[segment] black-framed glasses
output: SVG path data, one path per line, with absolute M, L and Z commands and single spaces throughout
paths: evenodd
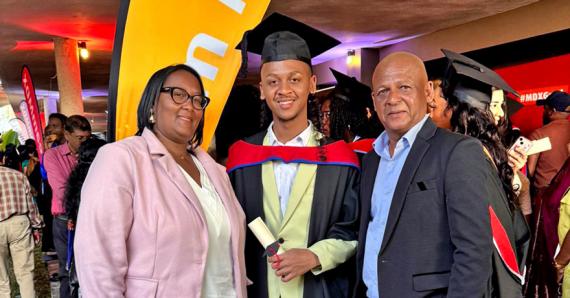
M 177 104 L 181 105 L 191 101 L 192 105 L 195 109 L 202 110 L 206 108 L 210 101 L 208 97 L 200 95 L 191 95 L 187 93 L 184 89 L 177 87 L 164 87 L 159 91 L 166 92 L 170 94 L 172 100 Z

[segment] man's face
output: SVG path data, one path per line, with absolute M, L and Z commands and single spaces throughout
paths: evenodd
M 50 129 L 51 134 L 53 134 L 57 135 L 58 139 L 62 139 L 64 135 L 64 123 L 62 123 L 60 119 L 56 118 L 50 118 L 48 121 L 49 131 Z
M 391 138 L 395 137 L 398 139 L 404 135 L 407 131 L 420 121 L 426 115 L 428 99 L 432 101 L 433 93 L 432 84 L 427 82 L 427 76 L 423 68 L 420 60 L 408 54 L 394 54 L 389 56 L 379 63 L 374 73 L 373 80 L 373 90 L 374 106 L 380 120 L 384 126 L 386 131 Z
M 291 123 L 307 121 L 307 104 L 309 94 L 316 92 L 316 76 L 312 75 L 310 68 L 306 63 L 295 60 L 287 60 L 264 63 L 261 68 L 260 95 L 262 100 L 265 100 L 273 115 L 274 122 Z
M 434 88 L 434 94 L 433 99 L 428 107 L 428 110 L 433 121 L 438 127 L 446 129 L 451 129 L 451 124 L 450 122 L 452 113 L 451 109 L 448 109 L 448 104 L 446 100 L 443 96 L 441 87 L 439 85 Z
M 65 131 L 65 138 L 71 151 L 75 153 L 77 153 L 80 145 L 91 136 L 91 131 L 85 131 L 78 129 L 76 129 L 72 132 Z

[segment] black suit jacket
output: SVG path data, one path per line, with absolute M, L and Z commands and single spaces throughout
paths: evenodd
M 485 293 L 491 270 L 492 240 L 488 209 L 489 185 L 492 174 L 485 159 L 481 144 L 475 139 L 437 128 L 429 118 L 418 133 L 400 174 L 390 208 L 383 240 L 377 262 L 379 294 L 384 297 L 482 297 Z M 366 288 L 362 280 L 362 272 L 367 229 L 370 221 L 371 199 L 380 158 L 374 150 L 364 157 L 360 191 L 362 208 L 357 259 L 360 279 L 355 291 L 355 297 L 365 297 Z

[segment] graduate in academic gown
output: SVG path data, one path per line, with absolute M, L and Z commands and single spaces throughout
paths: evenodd
M 262 97 L 271 112 L 273 120 L 268 129 L 235 144 L 230 148 L 227 167 L 236 195 L 246 214 L 246 221 L 250 222 L 256 218 L 261 217 L 275 237 L 283 239 L 278 255 L 269 257 L 264 256 L 264 249 L 250 231 L 246 238 L 246 266 L 248 278 L 254 282 L 248 288 L 248 296 L 253 297 L 304 297 L 308 298 L 331 297 L 346 297 L 350 295 L 355 272 L 353 260 L 357 244 L 359 163 L 356 155 L 345 142 L 331 142 L 322 135 L 308 119 L 308 108 L 316 102 L 308 99 L 316 90 L 316 78 L 311 71 L 311 58 L 337 45 L 338 41 L 301 23 L 279 14 L 273 14 L 248 33 L 241 48 L 256 53 L 261 53 L 262 59 L 260 88 Z
M 443 94 L 448 103 L 448 108 L 452 110 L 451 123 L 451 130 L 455 132 L 468 135 L 479 139 L 488 158 L 488 164 L 497 175 L 490 176 L 488 180 L 489 189 L 493 192 L 489 198 L 489 211 L 494 247 L 492 261 L 492 275 L 489 281 L 486 297 L 522 297 L 522 286 L 524 282 L 525 264 L 530 238 L 530 232 L 516 200 L 512 185 L 514 174 L 507 162 L 507 151 L 500 141 L 498 130 L 489 108 L 493 88 L 500 89 L 506 93 L 517 94 L 498 74 L 477 62 L 460 54 L 447 50 L 443 50 L 448 62 L 442 86 Z
M 336 80 L 336 84 L 325 100 L 320 105 L 324 106 L 328 100 L 329 114 L 321 113 L 321 125 L 325 125 L 322 130 L 326 132 L 329 137 L 336 140 L 345 140 L 357 154 L 360 160 L 367 153 L 372 150 L 372 143 L 383 130 L 383 128 L 375 112 L 372 97 L 372 92 L 370 87 L 360 82 L 355 78 L 344 74 L 332 68 L 329 68 Z

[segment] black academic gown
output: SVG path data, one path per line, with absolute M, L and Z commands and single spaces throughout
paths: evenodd
M 359 206 L 358 197 L 359 171 L 353 167 L 332 165 L 319 165 L 317 169 L 307 245 L 309 246 L 323 239 L 339 239 L 347 241 L 357 240 Z M 310 272 L 306 273 L 304 277 L 304 290 L 303 294 L 304 298 L 337 297 L 349 297 L 354 283 L 356 267 L 353 257 L 345 263 L 333 269 L 316 276 Z M 246 219 L 248 223 L 258 217 L 265 218 L 263 210 L 262 165 L 258 165 L 234 170 L 229 175 L 237 197 L 246 215 Z M 248 296 L 258 298 L 267 297 L 267 261 L 263 255 L 264 251 L 252 232 L 248 229 L 246 237 L 245 253 L 247 277 L 253 281 L 253 285 L 248 286 Z M 244 140 L 248 143 L 262 145 L 267 131 L 263 131 Z
M 508 236 L 511 246 L 514 250 L 519 266 L 519 272 L 523 275 L 530 239 L 530 232 L 523 216 L 519 209 L 511 210 L 508 204 L 506 195 L 502 187 L 502 184 L 498 175 L 493 175 L 489 181 L 490 185 L 491 196 L 489 199 L 490 206 L 492 207 Z M 505 264 L 502 260 L 496 247 L 493 249 L 492 266 L 492 274 L 489 282 L 488 291 L 486 297 L 495 297 L 508 298 L 522 297 L 522 287 L 521 280 L 509 271 Z M 488 160 L 490 167 L 494 167 L 491 161 Z

